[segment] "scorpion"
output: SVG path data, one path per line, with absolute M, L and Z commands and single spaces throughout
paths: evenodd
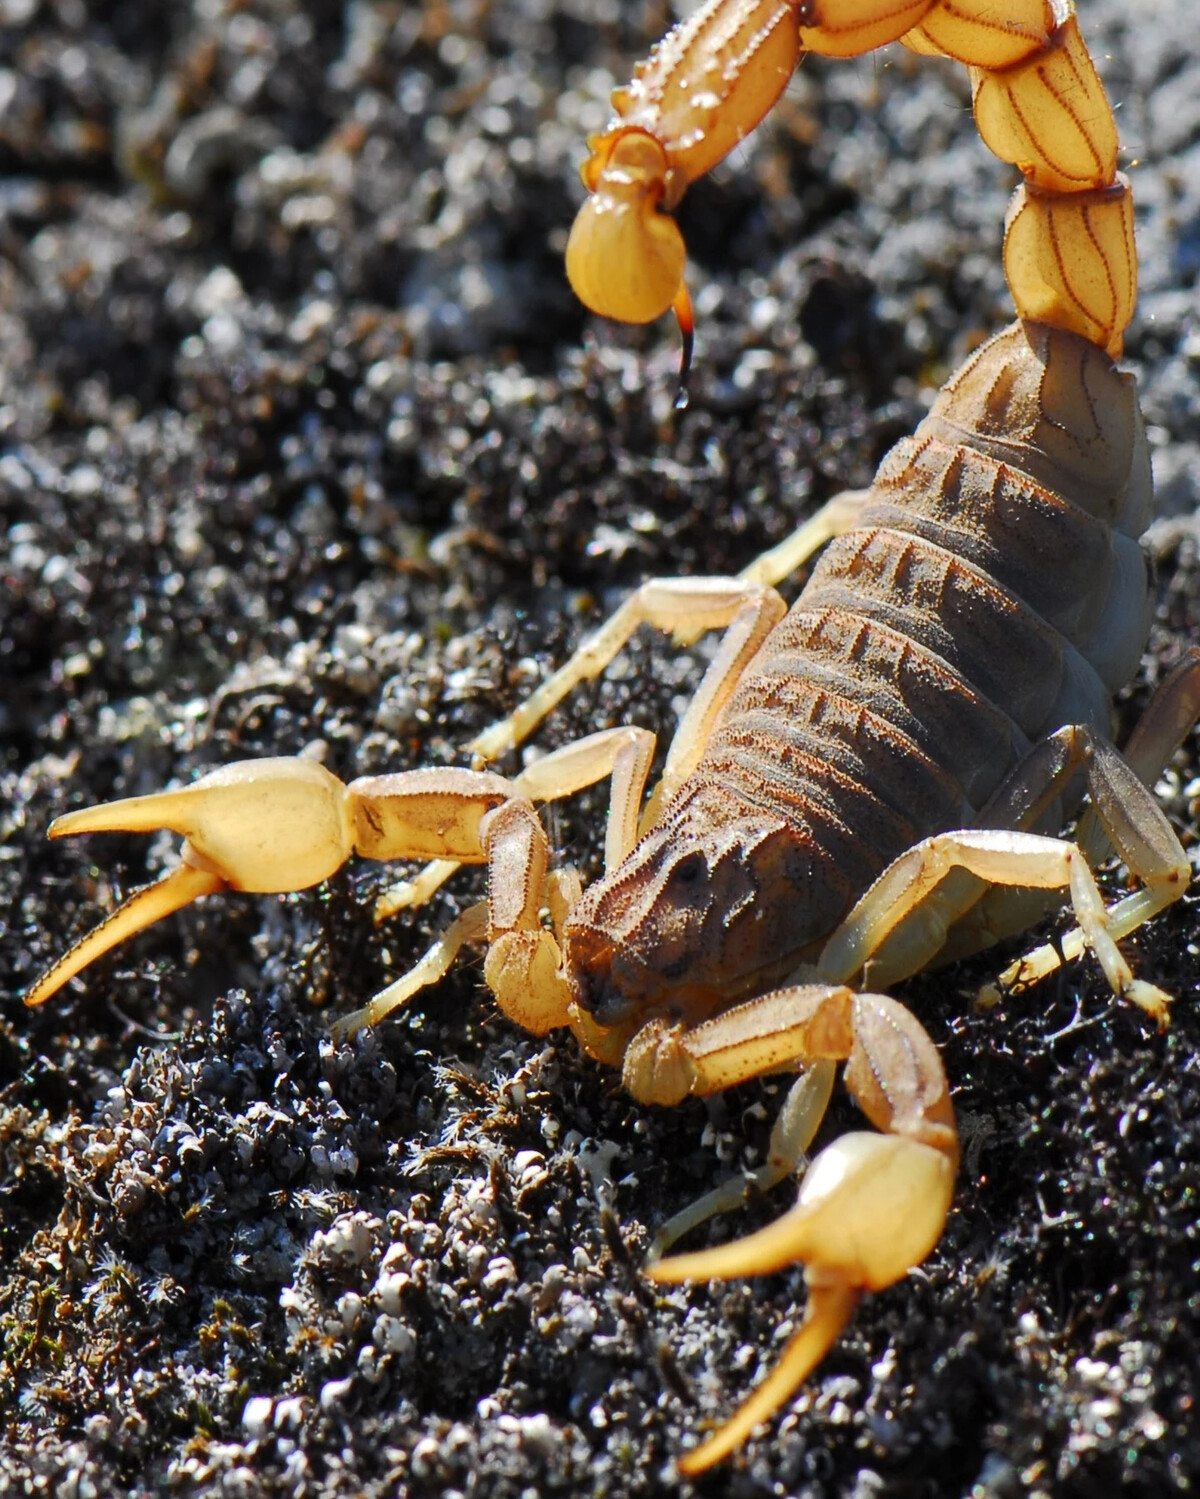
M 947 1079 L 934 1044 L 912 1011 L 880 990 L 930 964 L 951 961 L 1028 928 L 1032 892 L 1040 911 L 1065 891 L 1077 925 L 1058 946 L 1042 946 L 1009 967 L 983 997 L 1028 985 L 1089 947 L 1113 992 L 1165 1026 L 1169 995 L 1133 973 L 1117 942 L 1182 895 L 1191 864 L 1150 788 L 1200 714 L 1200 650 L 1192 647 L 1159 686 L 1121 752 L 1112 743 L 1112 695 L 1133 676 L 1149 631 L 1150 589 L 1139 538 L 1152 512 L 1151 470 L 1133 379 L 1116 367 L 1137 291 L 1131 188 L 1117 169 L 1116 122 L 1066 0 L 710 0 L 666 36 L 613 99 L 615 115 L 581 172 L 589 194 L 567 242 L 567 273 L 581 299 L 599 315 L 646 323 L 674 307 L 689 351 L 692 321 L 682 236 L 671 214 L 688 185 L 723 159 L 775 104 L 804 51 L 852 57 L 891 41 L 967 64 L 981 138 L 1023 177 L 1006 214 L 1003 260 L 1018 319 L 980 348 L 944 386 L 924 421 L 885 457 L 869 490 L 843 493 L 737 577 L 649 580 L 513 713 L 473 740 L 474 768 L 425 769 L 342 782 L 314 761 L 284 758 L 233 763 L 186 787 L 67 813 L 49 835 L 170 829 L 184 836 L 180 864 L 129 899 L 51 968 L 25 996 L 39 1005 L 110 947 L 198 897 L 222 891 L 293 892 L 326 879 L 349 857 L 433 862 L 380 906 L 389 912 L 424 901 L 460 863 L 487 864 L 488 898 L 464 911 L 415 967 L 334 1028 L 343 1036 L 377 1021 L 446 971 L 464 944 L 486 942 L 485 979 L 503 1013 L 537 1036 L 564 1025 L 644 1103 L 670 1105 L 772 1072 L 797 1073 L 755 1183 L 766 1188 L 801 1168 L 830 1098 L 836 1067 L 873 1129 L 843 1134 L 807 1164 L 795 1206 L 767 1228 L 722 1247 L 655 1261 L 646 1271 L 655 1282 L 750 1276 L 802 1262 L 809 1292 L 803 1319 L 771 1373 L 723 1426 L 676 1463 L 691 1476 L 726 1458 L 795 1393 L 840 1335 L 862 1294 L 895 1283 L 934 1249 L 950 1207 L 960 1152 Z M 482 767 L 520 744 L 576 685 L 600 673 L 643 622 L 690 643 L 707 630 L 724 632 L 643 808 L 655 737 L 639 727 L 616 727 L 564 746 L 507 779 Z M 603 877 L 585 891 L 572 870 L 551 868 L 550 845 L 535 807 L 607 779 L 611 785 Z M 743 1184 L 718 1189 L 668 1223 L 658 1247 L 743 1198 Z M 1114 849 L 1140 887 L 1106 907 L 1091 868 Z M 814 557 L 810 578 L 789 611 L 775 586 Z M 1073 840 L 1053 836 L 1087 794 Z

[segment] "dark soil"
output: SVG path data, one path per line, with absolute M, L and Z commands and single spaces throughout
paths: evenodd
M 344 777 L 449 762 L 642 577 L 735 571 L 840 488 L 861 485 L 963 355 L 1010 316 L 998 252 L 1009 173 L 977 143 L 964 77 L 905 54 L 803 69 L 769 123 L 684 205 L 700 336 L 691 408 L 674 415 L 675 336 L 595 324 L 574 302 L 560 270 L 585 135 L 605 124 L 608 93 L 671 21 L 665 4 L 567 0 L 255 1 L 0 0 L 0 1163 L 0 1495 L 636 1495 L 677 1492 L 672 1459 L 757 1379 L 800 1314 L 802 1274 L 657 1294 L 638 1275 L 648 1240 L 666 1216 L 763 1150 L 779 1088 L 766 1082 L 671 1111 L 638 1108 L 569 1039 L 533 1040 L 496 1016 L 474 960 L 354 1046 L 334 1047 L 327 1027 L 410 963 L 481 887 L 468 873 L 416 915 L 375 928 L 370 907 L 388 872 L 358 864 L 301 895 L 206 900 L 121 948 L 37 1012 L 20 999 L 41 968 L 169 859 L 172 838 L 100 837 L 49 845 L 45 827 L 66 809 L 158 789 L 239 757 L 306 752 Z M 967 1142 L 958 1195 L 943 1240 L 921 1271 L 872 1300 L 785 1416 L 698 1489 L 720 1495 L 922 1499 L 1191 1494 L 1200 1480 L 1200 1037 L 1196 899 L 1187 896 L 1129 944 L 1141 971 L 1179 997 L 1165 1035 L 1111 1002 L 1090 960 L 987 1015 L 968 1001 L 997 959 L 924 976 L 903 989 L 942 1048 Z M 1143 293 L 1127 351 L 1142 388 L 1163 516 L 1151 531 L 1161 590 L 1150 650 L 1121 710 L 1127 723 L 1200 624 L 1200 28 L 1181 0 L 1081 0 L 1083 26 L 1114 98 L 1138 203 Z M 700 662 L 640 638 L 602 685 L 579 693 L 537 736 L 544 748 L 627 718 L 668 734 Z M 589 875 L 599 867 L 604 798 L 598 792 L 555 813 L 554 844 Z M 1160 788 L 1181 837 L 1195 850 L 1200 782 L 1194 733 Z M 780 1211 L 787 1189 L 712 1230 L 734 1235 Z

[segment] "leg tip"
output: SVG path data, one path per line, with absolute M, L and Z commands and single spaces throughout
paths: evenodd
M 1170 1020 L 1170 1007 L 1173 997 L 1158 987 L 1145 981 L 1134 979 L 1125 987 L 1122 997 L 1136 1005 L 1146 1013 L 1155 1023 L 1160 1031 L 1164 1031 L 1168 1028 Z

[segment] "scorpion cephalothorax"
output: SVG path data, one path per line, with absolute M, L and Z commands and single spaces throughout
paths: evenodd
M 988 343 L 949 381 L 918 431 L 887 455 L 870 490 L 840 496 L 738 578 L 649 581 L 519 709 L 470 745 L 480 764 L 518 745 L 578 682 L 601 672 L 641 622 L 688 640 L 711 628 L 726 632 L 641 811 L 654 737 L 639 728 L 612 729 L 553 752 L 510 780 L 479 770 L 429 770 L 342 782 L 303 760 L 241 762 L 179 790 L 68 814 L 51 833 L 172 828 L 185 835 L 180 866 L 128 902 L 36 983 L 26 1001 L 38 1004 L 115 943 L 203 893 L 294 890 L 326 878 L 349 856 L 436 861 L 388 903 L 389 911 L 424 900 L 462 861 L 489 865 L 489 900 L 464 912 L 418 966 L 337 1027 L 344 1034 L 375 1021 L 445 971 L 464 942 L 487 940 L 486 979 L 503 1011 L 535 1033 L 569 1025 L 592 1056 L 619 1066 L 634 1097 L 664 1105 L 772 1071 L 801 1069 L 757 1182 L 768 1186 L 796 1167 L 821 1121 L 836 1065 L 876 1130 L 842 1136 L 814 1159 L 792 1212 L 750 1239 L 653 1265 L 656 1280 L 747 1275 L 803 1261 L 811 1295 L 803 1322 L 771 1375 L 723 1428 L 678 1464 L 693 1474 L 722 1459 L 794 1392 L 839 1334 L 862 1291 L 897 1281 L 936 1244 L 951 1200 L 959 1146 L 937 1049 L 908 1009 L 879 993 L 857 993 L 986 944 L 1028 923 L 1028 889 L 1067 892 L 1079 927 L 1057 947 L 1038 949 L 997 981 L 1017 987 L 1089 945 L 1113 990 L 1165 1024 L 1167 995 L 1132 973 L 1116 942 L 1180 895 L 1191 871 L 1180 844 L 1148 789 L 1200 712 L 1200 652 L 1193 650 L 1159 688 L 1121 754 L 1110 744 L 1111 694 L 1133 674 L 1146 637 L 1150 593 L 1137 540 L 1151 513 L 1150 469 L 1132 380 L 1114 367 L 1136 295 L 1130 187 L 1119 175 L 1113 117 L 1066 0 L 891 0 L 710 0 L 661 43 L 624 91 L 582 174 L 590 193 L 569 240 L 568 271 L 582 298 L 605 315 L 646 322 L 673 306 L 689 329 L 683 242 L 668 210 L 771 108 L 804 49 L 850 56 L 892 40 L 967 63 L 982 138 L 1024 175 L 1006 218 L 1004 262 L 1020 320 Z M 612 786 L 604 878 L 584 893 L 570 872 L 555 871 L 535 806 L 609 777 Z M 1089 866 L 1114 846 L 1142 887 L 1106 909 Z M 789 612 L 773 586 L 824 546 L 807 585 Z M 1072 843 L 1048 835 L 1081 785 L 1091 799 Z M 665 1242 L 741 1196 L 720 1191 L 667 1227 Z

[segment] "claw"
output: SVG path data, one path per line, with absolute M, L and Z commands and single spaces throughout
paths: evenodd
M 140 888 L 117 909 L 58 960 L 25 994 L 24 1001 L 29 1008 L 43 1003 L 96 959 L 124 940 L 178 910 L 201 896 L 219 892 L 225 883 L 215 874 L 182 863 L 158 881 Z
M 108 948 L 196 898 L 226 888 L 255 894 L 299 891 L 327 879 L 354 853 L 373 860 L 436 859 L 451 864 L 493 861 L 492 918 L 499 930 L 535 925 L 548 848 L 532 807 L 509 782 L 487 773 L 451 768 L 362 777 L 346 785 L 316 762 L 294 758 L 269 758 L 227 766 L 182 789 L 110 803 L 62 816 L 49 828 L 51 838 L 83 832 L 172 830 L 184 836 L 180 867 L 156 885 L 142 889 L 35 984 L 25 1002 L 39 1005 Z M 431 954 L 421 972 L 435 972 L 440 959 Z M 401 1001 L 392 985 L 383 1012 Z M 469 939 L 464 928 L 456 939 L 459 945 Z
M 103 953 L 197 898 L 226 889 L 270 893 L 302 889 L 322 881 L 339 868 L 355 845 L 344 784 L 317 763 L 289 757 L 238 763 L 215 772 L 182 789 L 108 803 L 60 816 L 48 830 L 51 838 L 101 831 L 147 832 L 167 828 L 184 836 L 180 865 L 157 882 L 140 889 L 44 974 L 25 995 L 26 1006 L 40 1005 Z
M 182 856 L 187 864 L 217 874 L 228 887 L 247 892 L 274 893 L 305 888 L 328 877 L 346 860 L 355 843 L 343 782 L 315 762 L 283 757 L 236 763 L 218 770 L 181 789 L 107 803 L 58 817 L 48 830 L 51 838 L 103 831 L 146 832 L 168 829 L 186 838 Z
M 821 1152 L 808 1171 L 794 1209 L 759 1232 L 725 1246 L 662 1260 L 645 1271 L 657 1283 L 678 1283 L 687 1279 L 728 1279 L 778 1270 L 799 1261 L 805 1263 L 810 1295 L 804 1321 L 770 1375 L 717 1433 L 679 1462 L 680 1472 L 692 1477 L 720 1461 L 745 1440 L 752 1428 L 782 1406 L 821 1361 L 851 1316 L 863 1290 L 878 1290 L 898 1280 L 929 1253 L 940 1235 L 952 1197 L 957 1153 L 949 1140 L 944 1150 L 902 1135 L 858 1132 L 845 1135 Z
M 755 1426 L 765 1421 L 784 1404 L 824 1358 L 852 1316 L 861 1292 L 835 1283 L 827 1286 L 809 1280 L 809 1297 L 801 1327 L 788 1342 L 773 1370 L 727 1422 L 710 1438 L 678 1459 L 675 1466 L 683 1477 L 697 1476 L 727 1457 L 749 1438 Z

